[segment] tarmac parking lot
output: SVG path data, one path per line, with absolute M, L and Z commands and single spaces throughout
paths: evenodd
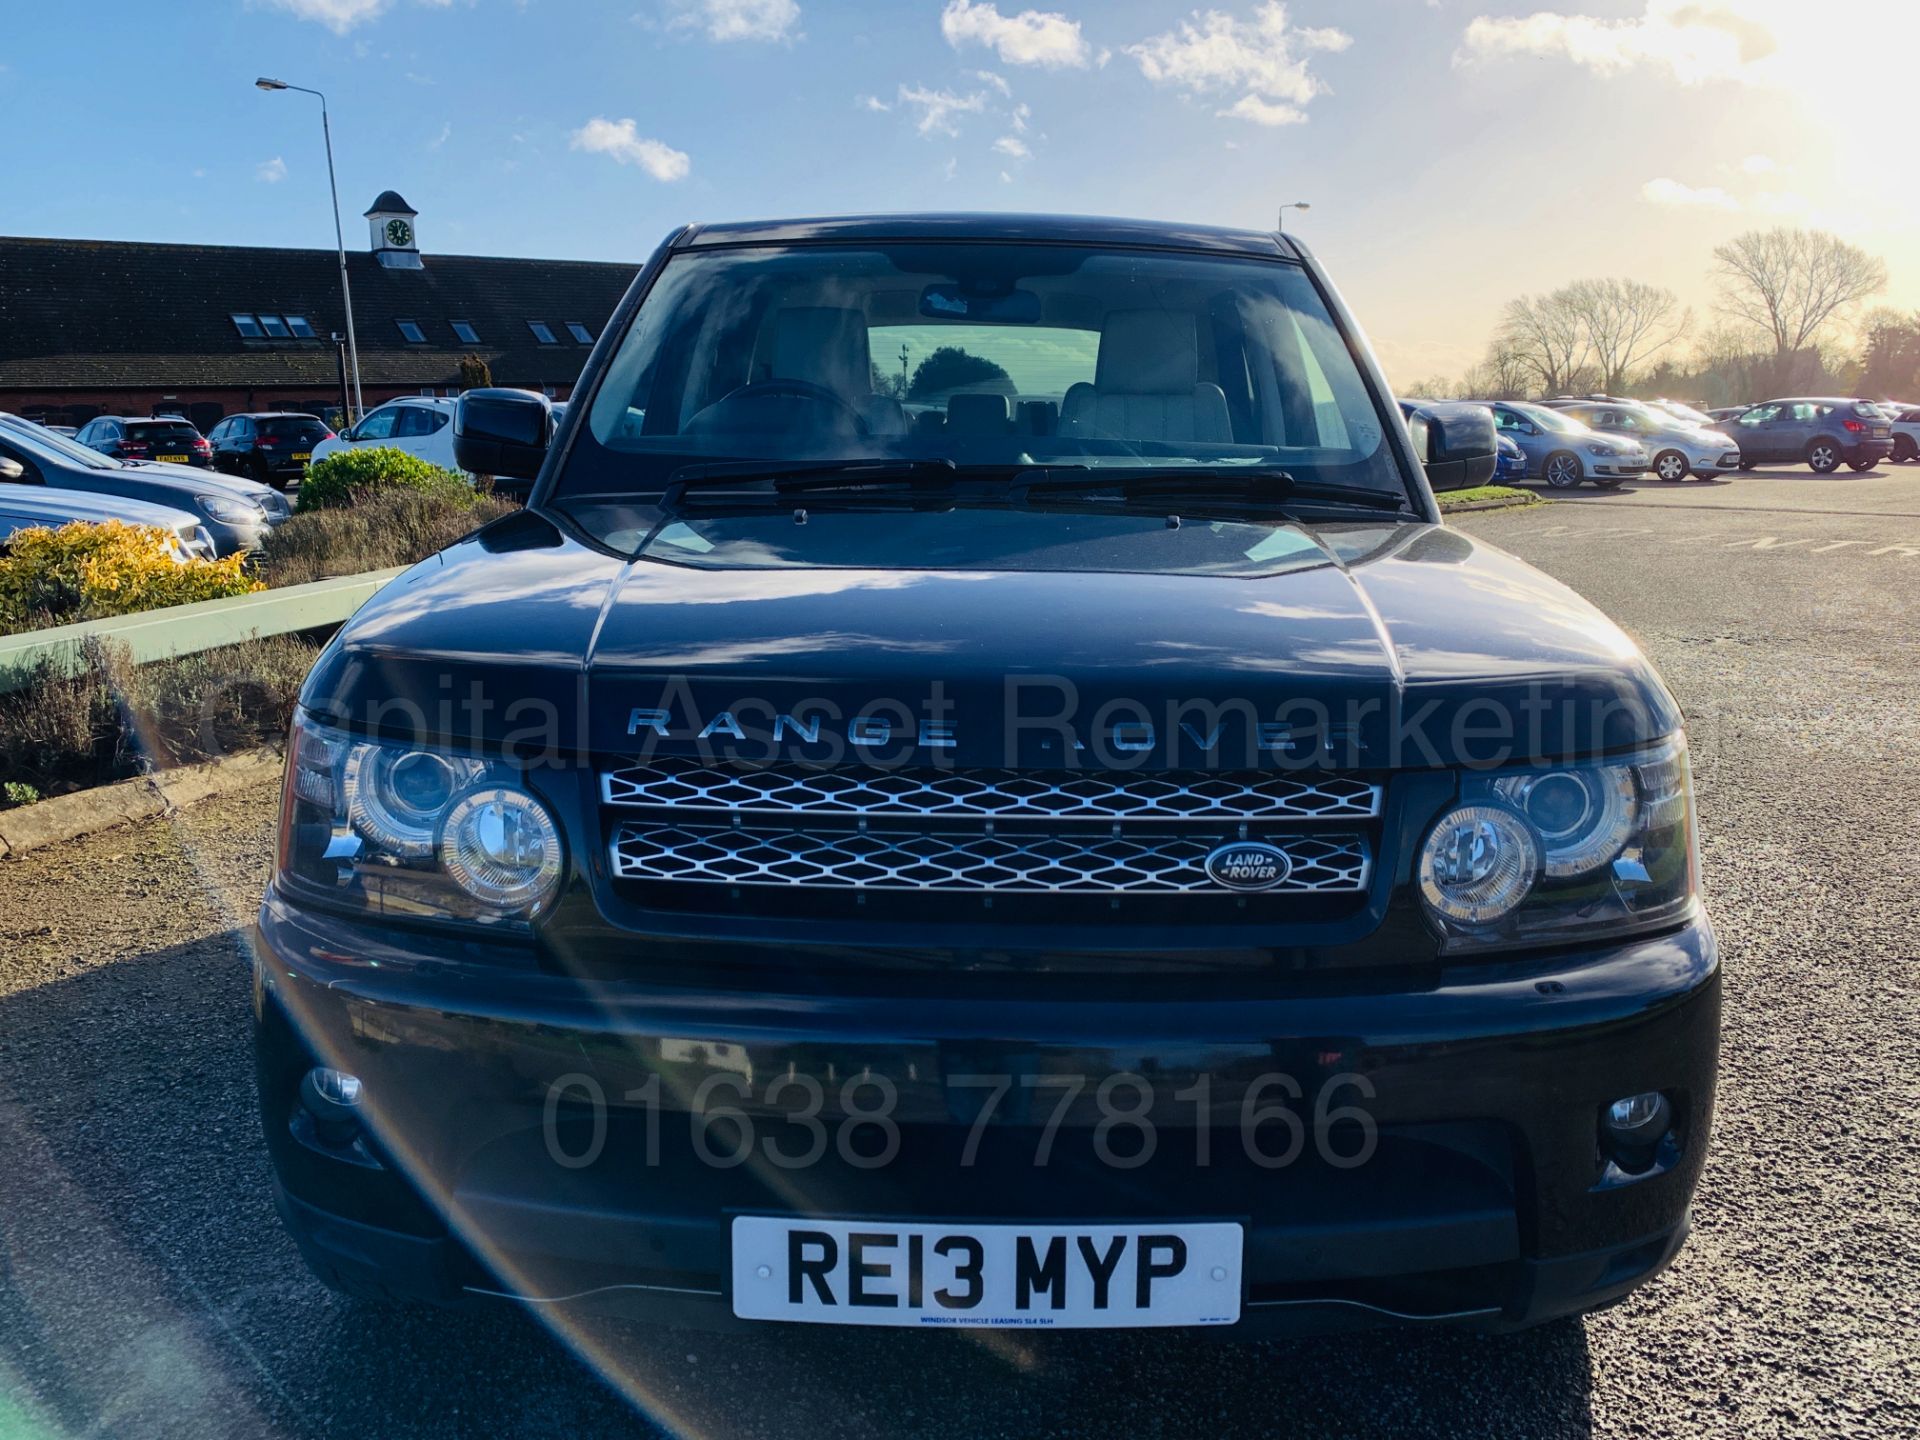
M 1510 1337 L 1403 1331 L 1250 1346 L 1162 1333 L 1061 1336 L 782 1329 L 745 1338 L 591 1324 L 556 1335 L 517 1313 L 394 1313 L 340 1300 L 311 1280 L 273 1215 L 252 1092 L 243 925 L 256 907 L 274 843 L 272 786 L 0 865 L 0 1424 L 0 1434 L 41 1436 L 606 1435 L 775 1436 L 1014 1435 L 1911 1436 L 1920 1425 L 1920 1039 L 1920 704 L 1920 466 L 1887 466 L 1865 475 L 1766 470 L 1723 481 L 1580 490 L 1544 506 L 1463 515 L 1459 524 L 1561 578 L 1612 614 L 1649 651 L 1690 714 L 1707 894 L 1724 948 L 1726 1009 L 1718 1119 L 1690 1242 L 1671 1271 L 1611 1312 Z

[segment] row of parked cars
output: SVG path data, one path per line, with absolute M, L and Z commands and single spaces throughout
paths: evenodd
M 21 528 L 115 520 L 160 529 L 176 559 L 214 558 L 261 549 L 267 534 L 292 513 L 284 492 L 298 482 L 310 464 L 338 450 L 377 445 L 398 448 L 450 469 L 456 468 L 452 447 L 453 399 L 421 396 L 388 402 L 338 434 L 317 417 L 301 412 L 260 412 L 226 416 L 205 433 L 180 416 L 99 416 L 76 429 L 50 426 L 0 411 L 0 549 Z
M 111 454 L 19 416 L 0 411 L 0 546 L 22 528 L 114 520 L 159 528 L 172 537 L 168 545 L 177 558 L 218 557 L 261 549 L 269 532 L 290 517 L 287 499 L 275 488 L 243 476 L 128 453 Z
M 1884 460 L 1920 460 L 1920 408 L 1850 398 L 1798 397 L 1707 413 L 1678 402 L 1591 395 L 1534 402 L 1488 400 L 1502 444 L 1498 479 L 1538 479 L 1555 488 L 1572 488 L 1586 482 L 1608 489 L 1647 472 L 1670 484 L 1752 469 L 1761 464 L 1806 464 L 1817 473 L 1830 473 L 1845 465 L 1861 472 Z

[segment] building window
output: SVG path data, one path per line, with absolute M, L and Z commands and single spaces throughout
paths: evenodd
M 290 331 L 283 318 L 278 315 L 262 313 L 258 317 L 258 322 L 268 338 L 282 340 L 290 338 Z
M 544 321 L 531 320 L 527 322 L 537 342 L 542 345 L 554 345 L 558 343 L 557 338 L 552 330 Z
M 286 315 L 285 322 L 293 337 L 304 340 L 316 338 L 314 330 L 306 317 L 298 315 Z
M 426 337 L 421 327 L 414 319 L 397 318 L 395 322 L 404 340 L 410 344 L 425 344 Z
M 581 322 L 575 321 L 564 322 L 567 330 L 576 342 L 583 345 L 592 345 L 594 336 Z
M 257 319 L 251 314 L 236 314 L 230 317 L 241 337 L 249 340 L 263 338 L 263 332 Z
M 458 340 L 465 344 L 477 344 L 479 340 L 477 332 L 470 322 L 463 320 L 452 320 L 450 324 Z

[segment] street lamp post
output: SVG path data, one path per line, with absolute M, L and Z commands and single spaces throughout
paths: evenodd
M 352 375 L 353 395 L 353 412 L 347 419 L 351 424 L 364 410 L 348 273 L 338 201 L 337 184 L 335 179 L 326 98 L 322 92 L 262 76 L 255 81 L 257 89 L 267 92 L 291 90 L 312 95 L 320 100 L 322 115 L 324 139 L 333 209 L 346 330 L 346 343 Z
M 1310 211 L 1311 207 L 1310 202 L 1288 202 L 1280 205 L 1277 226 L 1277 230 L 1284 231 L 1284 215 L 1287 209 L 1294 209 L 1304 213 Z

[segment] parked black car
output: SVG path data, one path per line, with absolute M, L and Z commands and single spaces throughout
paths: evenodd
M 149 418 L 101 416 L 89 421 L 74 437 L 79 443 L 117 460 L 183 464 L 205 468 L 211 465 L 210 443 L 189 420 L 178 417 L 153 417 Z
M 294 412 L 264 412 L 229 415 L 216 424 L 208 436 L 215 468 L 283 488 L 304 476 L 314 446 L 334 434 L 317 416 Z
M 273 489 L 244 479 L 194 471 L 174 464 L 114 460 L 76 441 L 9 413 L 0 412 L 0 457 L 18 462 L 22 473 L 10 482 L 145 501 L 189 512 L 203 522 L 220 557 L 260 549 L 268 532 L 291 515 L 286 499 Z
M 1410 427 L 1319 265 L 1294 235 L 1037 216 L 925 216 L 686 227 L 661 246 L 615 314 L 557 433 L 538 395 L 469 391 L 455 423 L 463 469 L 535 480 L 529 505 L 397 578 L 338 632 L 305 684 L 289 752 L 278 865 L 259 916 L 253 973 L 260 1101 L 280 1212 L 317 1275 L 350 1293 L 443 1300 L 500 1296 L 708 1323 L 1237 1327 L 1242 1333 L 1398 1319 L 1507 1329 L 1611 1303 L 1665 1266 L 1683 1242 L 1712 1112 L 1720 1003 L 1715 941 L 1699 896 L 1682 712 L 1632 640 L 1564 586 L 1441 522 L 1431 488 L 1485 483 L 1496 449 L 1485 406 L 1418 405 Z M 961 346 L 971 381 L 899 391 L 870 357 L 934 356 Z
M 1831 473 L 1844 463 L 1856 471 L 1866 471 L 1890 455 L 1894 445 L 1891 422 L 1872 401 L 1828 397 L 1803 397 L 1767 401 L 1748 409 L 1727 430 L 1739 444 L 1741 470 L 1752 469 L 1758 464 L 1804 463 L 1817 473 Z

